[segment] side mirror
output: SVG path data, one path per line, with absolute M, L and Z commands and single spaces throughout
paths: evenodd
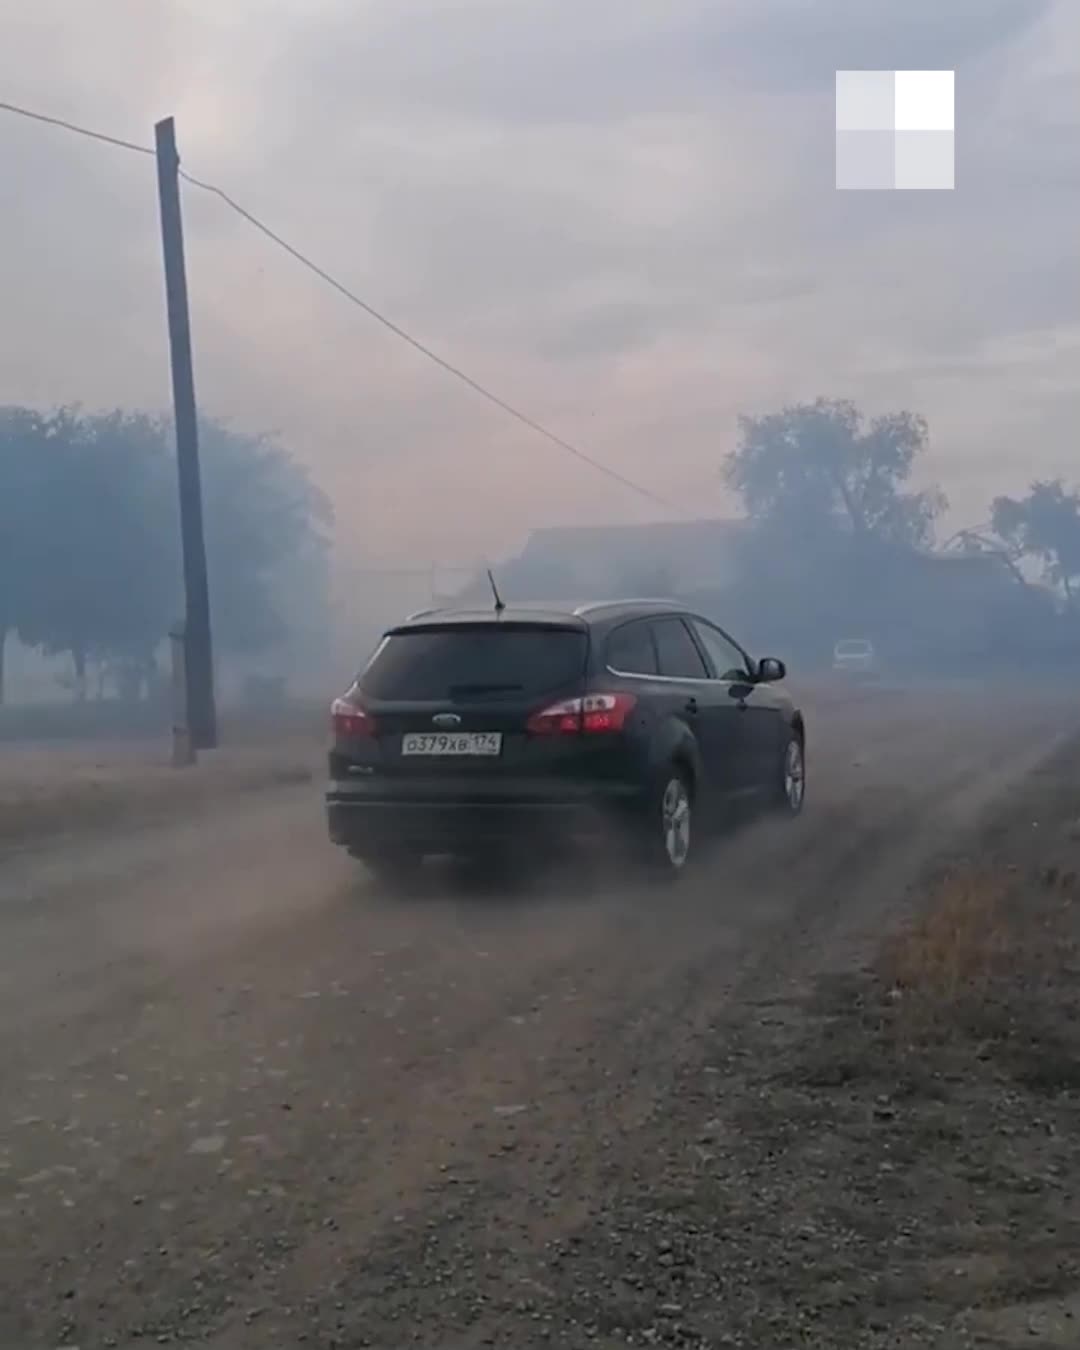
M 785 663 L 777 658 L 765 657 L 758 662 L 757 673 L 758 683 L 768 683 L 782 681 L 786 676 L 787 672 Z

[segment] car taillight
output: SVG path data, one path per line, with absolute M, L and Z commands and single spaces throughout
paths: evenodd
M 334 735 L 343 738 L 355 738 L 375 735 L 375 720 L 362 708 L 348 699 L 339 698 L 334 700 L 331 709 L 331 722 Z
M 532 734 L 542 735 L 615 732 L 622 730 L 629 714 L 638 700 L 632 695 L 623 693 L 595 693 L 551 705 L 533 714 L 528 720 L 527 729 Z

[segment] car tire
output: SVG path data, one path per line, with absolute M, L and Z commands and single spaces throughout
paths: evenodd
M 649 872 L 656 878 L 667 881 L 676 880 L 686 873 L 694 856 L 694 797 L 691 776 L 680 764 L 673 763 L 658 778 L 649 800 L 641 843 L 644 850 L 644 860 Z
M 802 813 L 805 797 L 806 762 L 804 738 L 794 730 L 787 738 L 779 761 L 775 791 L 775 801 L 778 811 L 792 819 Z

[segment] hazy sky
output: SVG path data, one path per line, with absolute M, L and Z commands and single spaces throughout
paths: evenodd
M 1080 2 L 1072 0 L 268 0 L 0 0 L 0 98 L 150 145 L 156 118 L 174 113 L 186 168 L 219 184 L 388 315 L 562 436 L 698 515 L 731 511 L 713 479 L 738 415 L 821 394 L 853 397 L 870 412 L 909 406 L 929 417 L 933 446 L 925 468 L 953 498 L 957 525 L 979 522 L 988 498 L 1041 474 L 1080 475 Z M 532 524 L 644 519 L 656 511 L 482 403 L 294 264 L 215 200 L 184 193 L 198 391 L 204 408 L 252 429 L 277 429 L 335 499 L 343 549 L 453 561 L 513 548 Z M 153 161 L 0 114 L 0 402 L 166 405 L 169 393 Z M 833 187 L 833 93 L 836 68 L 957 69 L 957 191 L 839 194 Z

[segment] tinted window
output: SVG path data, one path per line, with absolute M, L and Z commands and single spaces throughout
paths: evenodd
M 745 658 L 738 648 L 717 629 L 701 621 L 693 621 L 693 627 L 712 664 L 719 679 L 736 681 L 745 678 L 747 674 Z
M 653 626 L 659 658 L 660 674 L 668 677 L 704 679 L 709 677 L 702 658 L 685 625 L 678 618 L 656 621 Z
M 358 681 L 360 690 L 376 700 L 433 701 L 474 697 L 532 697 L 574 684 L 583 676 L 586 652 L 585 632 L 540 628 L 536 626 L 486 625 L 474 628 L 462 627 L 417 630 L 389 636 L 382 644 Z
M 641 621 L 623 626 L 615 631 L 608 641 L 606 659 L 608 666 L 613 670 L 633 674 L 645 674 L 654 675 L 658 673 L 656 654 L 649 625 Z

